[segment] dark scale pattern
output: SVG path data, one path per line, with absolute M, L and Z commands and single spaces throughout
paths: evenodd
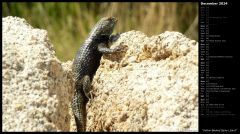
M 73 112 L 77 127 L 77 131 L 85 131 L 86 129 L 86 105 L 90 97 L 89 98 L 89 93 L 90 87 L 93 77 L 97 70 L 100 64 L 100 60 L 103 53 L 112 53 L 116 52 L 121 51 L 121 48 L 110 49 L 108 48 L 108 44 L 110 41 L 110 36 L 113 37 L 112 32 L 116 23 L 116 19 L 113 17 L 105 17 L 100 20 L 95 26 L 91 32 L 88 38 L 80 48 L 78 51 L 73 63 L 73 71 L 75 82 L 75 91 L 74 96 L 72 102 L 72 106 Z

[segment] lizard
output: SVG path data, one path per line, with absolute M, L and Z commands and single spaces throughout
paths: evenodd
M 72 108 L 78 132 L 87 130 L 86 129 L 86 105 L 89 100 L 93 98 L 90 95 L 90 89 L 92 80 L 100 64 L 100 61 L 103 54 L 109 54 L 117 52 L 119 52 L 123 49 L 119 46 L 112 49 L 109 48 L 109 44 L 115 41 L 119 38 L 120 34 L 112 35 L 112 33 L 114 28 L 117 21 L 118 20 L 114 17 L 104 17 L 97 23 L 91 31 L 88 37 L 79 49 L 75 57 L 73 62 L 73 66 L 72 71 L 73 69 L 74 82 L 75 80 L 74 87 L 75 88 L 74 95 L 72 101 Z

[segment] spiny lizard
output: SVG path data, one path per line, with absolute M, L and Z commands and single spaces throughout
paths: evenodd
M 100 64 L 100 60 L 102 56 L 102 54 L 107 53 L 112 53 L 121 51 L 122 49 L 121 47 L 117 47 L 114 49 L 110 49 L 109 47 L 109 43 L 111 43 L 116 40 L 119 36 L 119 34 L 115 35 L 111 35 L 113 31 L 115 25 L 117 21 L 116 18 L 112 17 L 105 17 L 100 20 L 95 26 L 90 33 L 89 36 L 81 46 L 79 50 L 78 51 L 73 63 L 73 73 L 75 81 L 75 91 L 74 96 L 72 102 L 72 107 L 75 120 L 76 121 L 77 131 L 85 131 L 86 129 L 86 105 L 88 101 L 91 97 L 90 96 L 90 90 L 91 84 L 93 77 L 97 70 Z

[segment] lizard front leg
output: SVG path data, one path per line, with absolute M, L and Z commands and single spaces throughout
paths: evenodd
M 108 48 L 107 46 L 108 45 L 104 43 L 100 43 L 98 46 L 98 51 L 102 53 L 108 54 L 112 53 L 119 52 L 123 49 L 121 48 L 123 47 L 119 46 L 113 49 Z
M 118 34 L 114 34 L 110 35 L 109 39 L 109 43 L 112 44 L 112 43 L 117 41 L 119 39 L 120 35 L 120 33 L 116 33 Z

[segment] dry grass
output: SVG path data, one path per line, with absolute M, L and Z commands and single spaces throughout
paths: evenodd
M 101 18 L 105 16 L 115 16 L 118 20 L 118 24 L 114 32 L 120 32 L 120 33 L 132 30 L 138 30 L 143 32 L 150 36 L 159 34 L 167 30 L 172 31 L 178 31 L 183 33 L 187 32 L 188 37 L 198 40 L 198 21 L 194 20 L 198 14 L 198 4 L 189 2 L 187 3 L 149 2 L 129 3 L 131 2 L 119 3 L 114 2 L 110 3 L 106 2 L 98 3 L 93 2 L 89 3 L 84 2 L 78 3 L 70 2 L 72 3 L 60 2 L 56 3 L 52 2 L 42 3 L 38 2 L 32 3 L 14 3 L 2 3 L 2 16 L 9 16 L 7 15 L 22 17 L 26 19 L 33 27 L 37 27 L 48 31 L 49 37 L 53 44 L 57 55 L 61 61 L 72 60 L 82 42 L 84 41 L 94 24 Z

